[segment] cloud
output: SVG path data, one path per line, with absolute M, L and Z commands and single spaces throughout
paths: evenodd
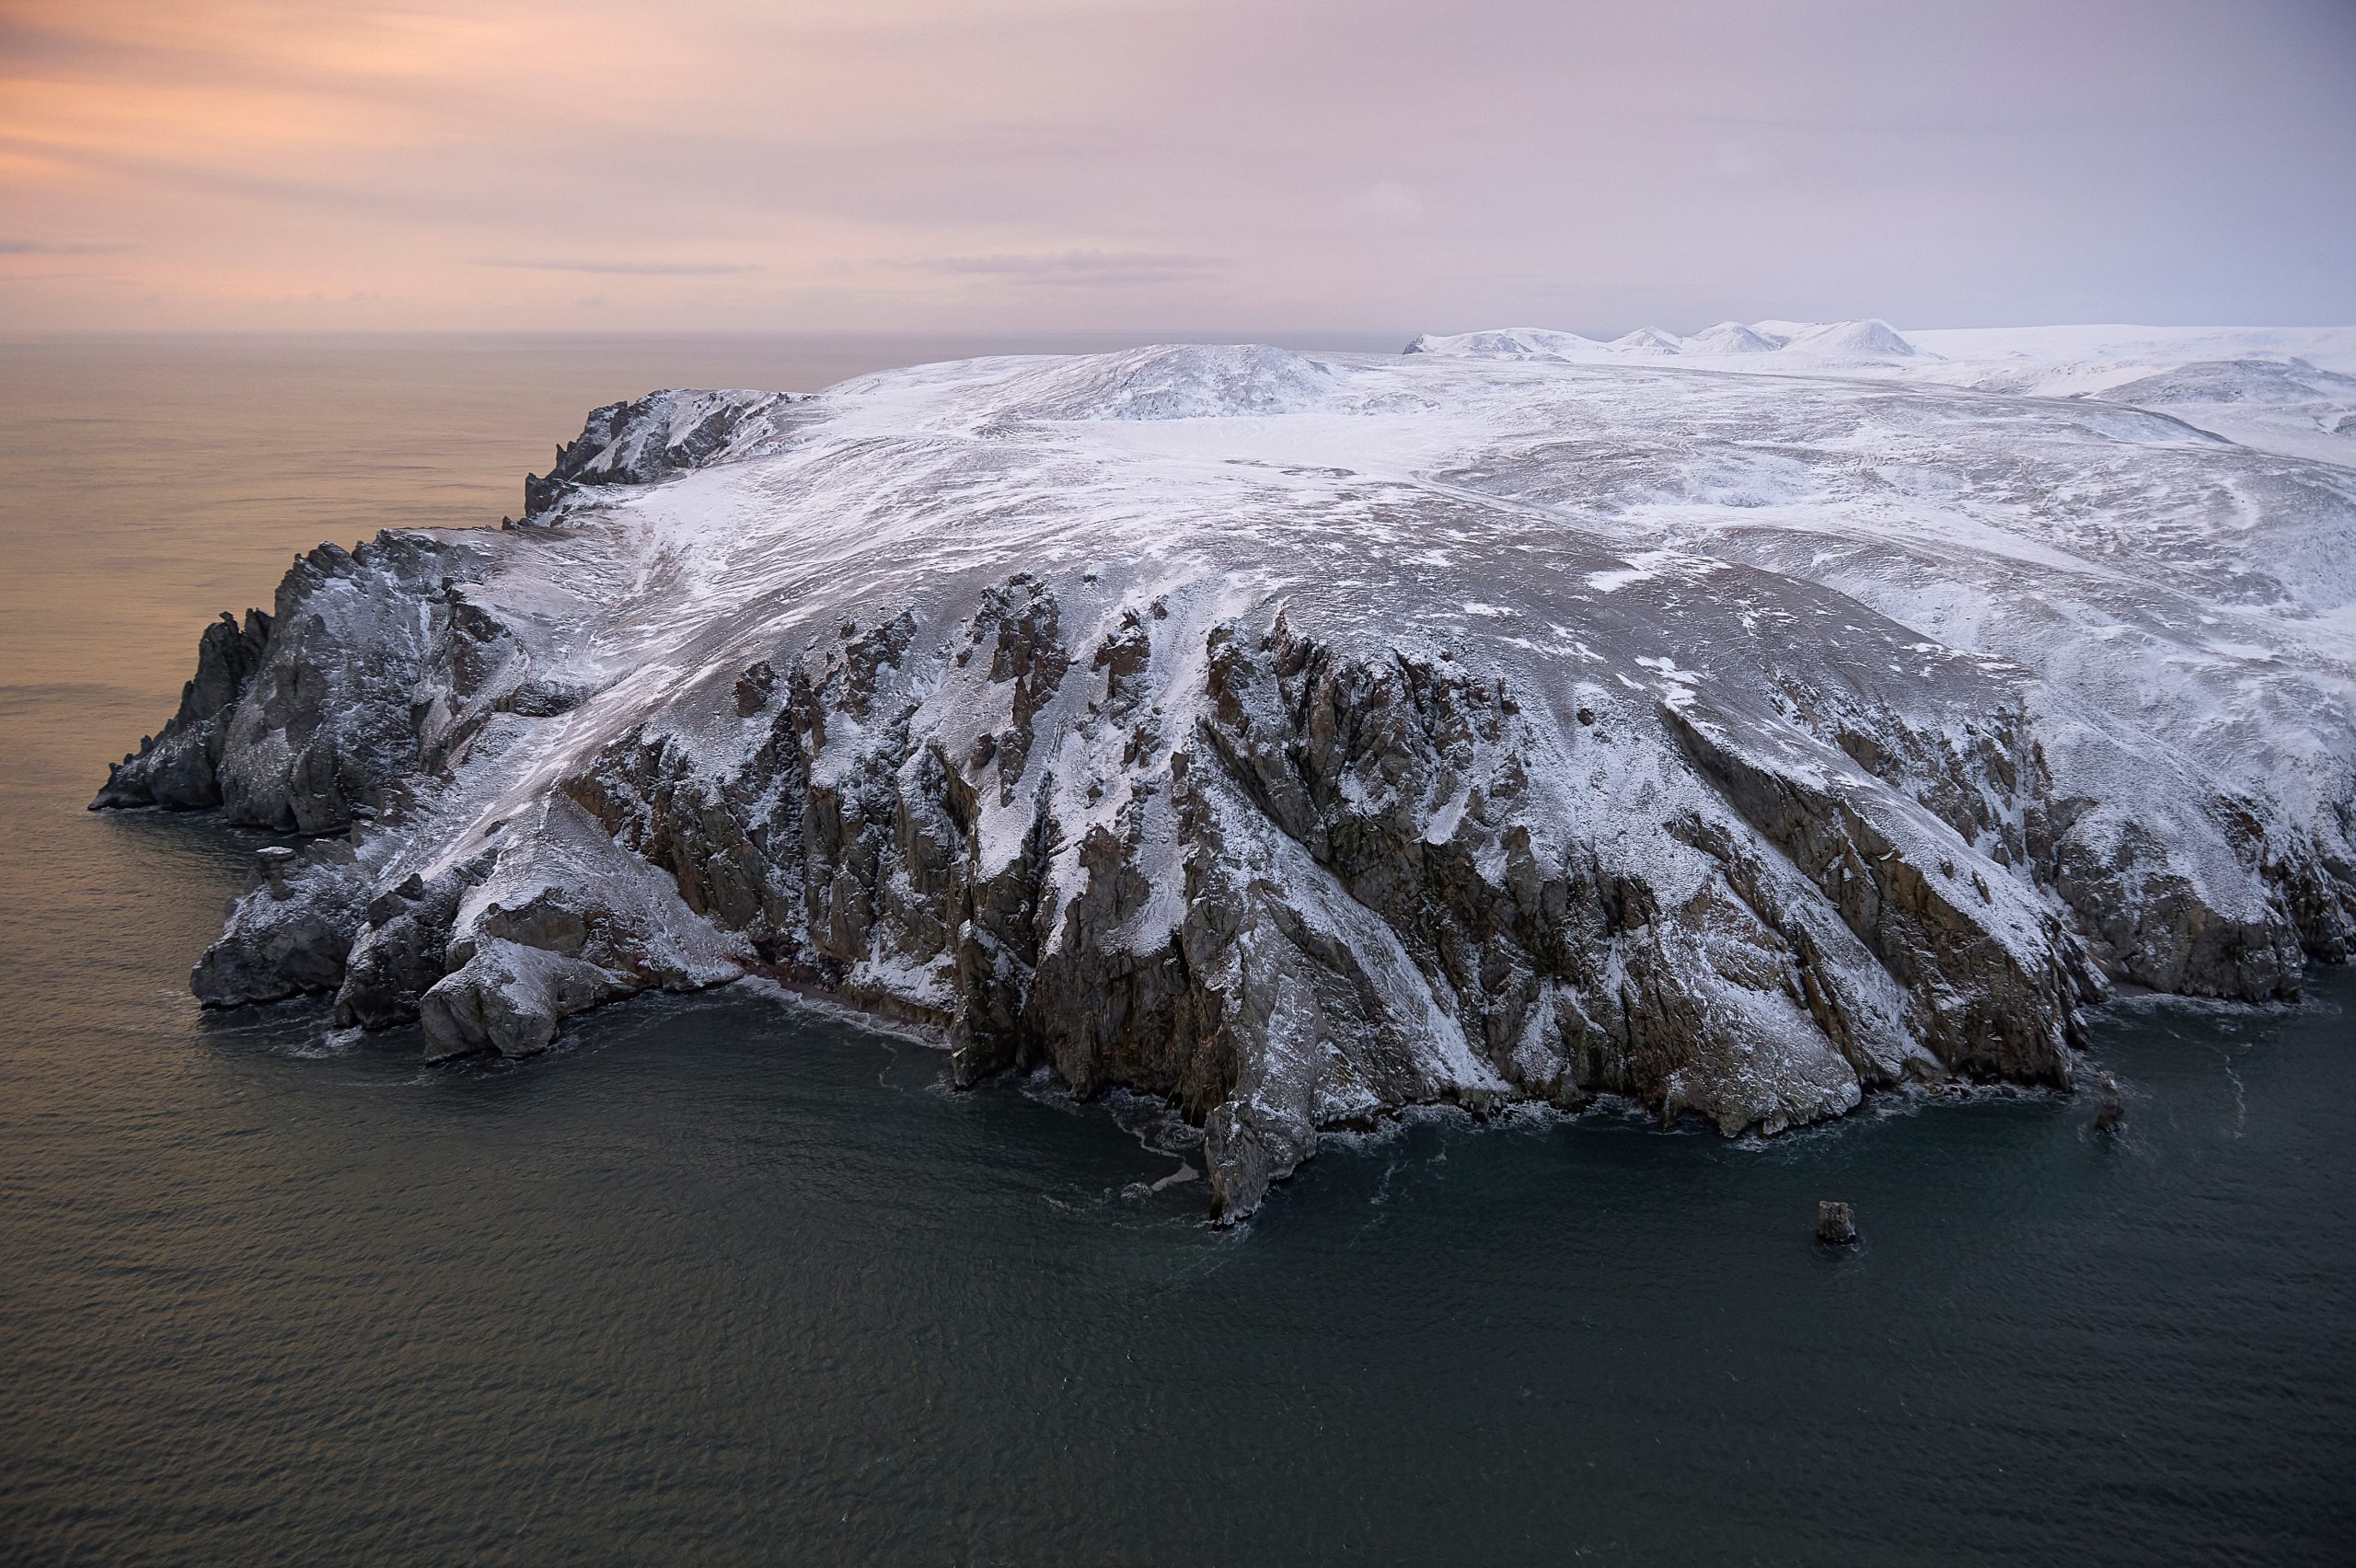
M 112 254 L 130 249 L 128 245 L 118 243 L 59 242 L 20 238 L 0 238 L 0 255 L 70 256 Z
M 501 266 L 534 273 L 599 273 L 615 278 L 724 278 L 732 273 L 757 273 L 762 268 L 755 261 L 594 261 L 590 259 L 528 259 L 525 257 L 475 257 L 475 266 Z
M 51 272 L 29 272 L 0 273 L 0 283 L 14 285 L 26 283 L 65 282 L 118 286 L 128 286 L 134 282 L 133 279 L 109 274 L 75 271 L 54 271 Z
M 1108 252 L 1096 250 L 1071 250 L 1047 254 L 1007 254 L 935 257 L 908 263 L 916 269 L 941 275 L 998 278 L 1026 286 L 1115 287 L 1190 279 L 1228 266 L 1218 258 L 1175 253 Z
M 734 262 L 683 262 L 580 259 L 478 258 L 474 265 L 504 269 L 608 275 L 650 276 L 713 276 L 746 273 L 761 270 L 757 264 Z

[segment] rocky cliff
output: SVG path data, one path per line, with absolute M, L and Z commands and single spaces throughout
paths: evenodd
M 299 559 L 267 614 L 209 628 L 178 714 L 114 772 L 95 806 L 220 807 L 231 821 L 315 836 L 304 852 L 271 854 L 192 978 L 208 1005 L 327 993 L 344 1023 L 421 1022 L 434 1055 L 541 1050 L 567 1015 L 636 992 L 764 974 L 940 1028 L 961 1080 L 1045 1065 L 1081 1095 L 1118 1084 L 1168 1097 L 1201 1124 L 1218 1207 L 1244 1214 L 1328 1132 L 1412 1104 L 1620 1097 L 1767 1132 L 1846 1111 L 1874 1087 L 1967 1077 L 2068 1084 L 2078 1009 L 2120 985 L 2252 1000 L 2293 995 L 2307 959 L 2344 960 L 2356 929 L 2356 472 L 2247 450 L 2140 409 L 1825 375 L 1722 374 L 1666 364 L 1299 356 L 1266 348 L 1162 348 L 1089 358 L 988 360 L 864 377 L 814 397 L 672 392 L 597 411 L 503 532 L 393 533 Z

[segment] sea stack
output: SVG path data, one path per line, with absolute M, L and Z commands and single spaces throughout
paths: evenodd
M 2094 1126 L 2096 1132 L 2112 1132 L 2122 1125 L 2126 1118 L 2126 1105 L 2122 1090 L 2115 1077 L 2107 1071 L 2101 1074 L 2097 1081 L 2097 1108 Z

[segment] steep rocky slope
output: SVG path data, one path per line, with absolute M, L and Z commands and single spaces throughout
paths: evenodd
M 1216 1204 L 1240 1215 L 1332 1131 L 1409 1104 L 1622 1097 L 1766 1131 L 1847 1111 L 1871 1087 L 1965 1077 L 2067 1084 L 2078 1009 L 2118 985 L 2253 1000 L 2293 994 L 2307 959 L 2344 960 L 2356 929 L 2356 472 L 2246 449 L 2134 408 L 1821 375 L 1526 358 L 1526 333 L 1388 360 L 1199 347 L 928 366 L 851 381 L 816 396 L 669 392 L 596 412 L 506 531 L 400 532 L 299 559 L 269 613 L 208 628 L 179 713 L 114 773 L 94 805 L 220 806 L 230 820 L 318 836 L 266 859 L 192 980 L 210 1005 L 329 992 L 344 1023 L 420 1021 L 435 1055 L 542 1049 L 566 1015 L 630 993 L 762 974 L 941 1027 L 961 1079 L 1045 1065 L 1082 1095 L 1116 1084 L 1167 1096 L 1203 1124 Z

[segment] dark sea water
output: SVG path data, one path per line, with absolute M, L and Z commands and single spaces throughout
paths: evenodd
M 1073 1106 L 1040 1084 L 948 1093 L 937 1053 L 745 988 L 597 1014 L 535 1062 L 426 1070 L 404 1034 L 336 1042 L 318 1005 L 202 1015 L 183 981 L 260 838 L 204 819 L 85 813 L 104 767 L 169 712 L 208 615 L 267 600 L 292 551 L 397 525 L 493 523 L 590 405 L 665 384 L 811 387 L 863 369 L 1013 344 L 812 340 L 160 340 L 0 344 L 0 1562 L 116 1563 L 783 1562 L 818 1563 L 2349 1563 L 2356 1549 L 2356 983 L 2322 973 L 2304 1006 L 2269 1011 L 2139 1005 L 2102 1018 L 2094 1054 L 2131 1086 L 2127 1135 L 2095 1136 L 2088 1104 L 2035 1094 L 1878 1105 L 1839 1126 L 1750 1144 L 1617 1117 L 1427 1120 L 1324 1152 L 1243 1231 L 1210 1229 L 1182 1141 L 1143 1104 Z M 1865 1242 L 1839 1254 L 1811 1239 L 1819 1198 L 1855 1202 Z

